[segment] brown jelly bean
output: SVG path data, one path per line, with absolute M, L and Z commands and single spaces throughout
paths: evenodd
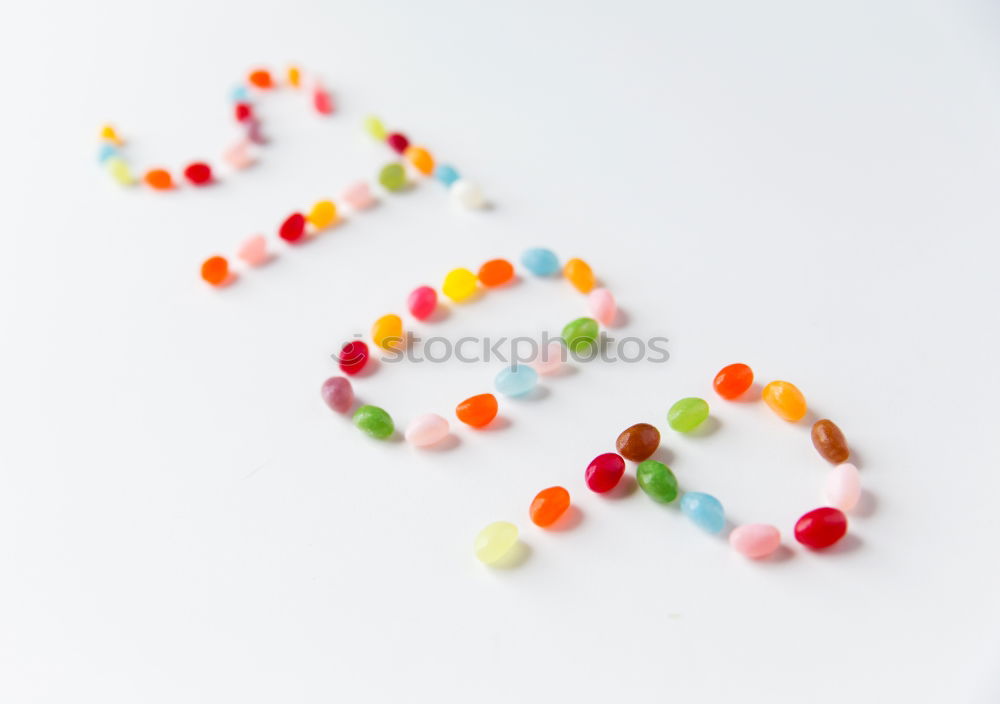
M 618 453 L 627 459 L 636 462 L 641 462 L 647 459 L 656 451 L 660 444 L 660 434 L 657 428 L 647 423 L 638 423 L 628 428 L 621 433 L 616 442 Z
M 844 434 L 835 423 L 827 419 L 817 421 L 813 426 L 811 433 L 813 443 L 820 455 L 832 463 L 837 464 L 845 462 L 850 454 Z

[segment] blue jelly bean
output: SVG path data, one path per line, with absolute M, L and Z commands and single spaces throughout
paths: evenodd
M 722 532 L 725 526 L 725 518 L 722 504 L 714 496 L 699 492 L 686 492 L 681 499 L 681 511 L 693 522 L 707 532 L 716 534 Z
M 241 84 L 234 87 L 231 93 L 231 98 L 233 102 L 245 102 L 249 100 L 250 96 L 247 86 Z
M 522 396 L 532 391 L 536 386 L 538 379 L 538 374 L 532 367 L 516 364 L 499 372 L 495 379 L 495 385 L 498 392 L 507 396 Z
M 98 154 L 98 161 L 102 164 L 111 158 L 120 155 L 115 145 L 109 143 L 101 144 Z
M 434 174 L 435 178 L 446 186 L 450 186 L 461 177 L 460 176 L 456 169 L 450 165 L 446 164 L 439 164 L 436 168 Z
M 522 256 L 522 264 L 532 273 L 538 276 L 548 276 L 557 273 L 560 269 L 559 260 L 555 253 L 550 250 L 543 248 L 534 248 L 526 251 Z

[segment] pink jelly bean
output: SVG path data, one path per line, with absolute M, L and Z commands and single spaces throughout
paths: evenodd
M 825 494 L 828 504 L 843 511 L 849 511 L 855 507 L 859 501 L 861 490 L 859 473 L 855 465 L 848 463 L 842 463 L 831 470 L 827 478 L 825 486 Z
M 424 285 L 413 290 L 409 295 L 407 299 L 407 306 L 411 314 L 419 320 L 426 320 L 433 314 L 437 306 L 437 293 L 432 287 Z
M 321 388 L 321 395 L 323 399 L 330 408 L 336 412 L 341 413 L 346 413 L 350 411 L 354 401 L 354 394 L 350 382 L 345 377 L 331 377 L 324 382 Z
M 223 159 L 228 165 L 237 170 L 241 170 L 249 167 L 254 163 L 254 159 L 250 151 L 249 143 L 245 140 L 240 140 L 225 151 L 223 155 Z
M 257 234 L 251 237 L 243 243 L 237 253 L 237 256 L 249 265 L 254 267 L 263 265 L 269 261 L 270 255 L 267 249 L 267 241 L 264 235 Z
M 359 181 L 348 187 L 342 194 L 342 198 L 348 205 L 356 210 L 364 210 L 374 205 L 375 200 L 372 195 L 368 184 L 363 181 Z
M 549 343 L 545 349 L 540 350 L 537 357 L 530 364 L 539 374 L 544 375 L 552 374 L 559 370 L 563 363 L 563 357 L 565 353 L 565 349 L 561 342 L 554 341 Z
M 333 113 L 334 109 L 334 105 L 331 94 L 323 87 L 317 86 L 313 94 L 313 101 L 315 109 L 321 114 L 327 115 Z
M 424 447 L 432 445 L 442 440 L 449 434 L 449 424 L 446 419 L 436 414 L 428 413 L 417 418 L 409 424 L 404 434 L 407 441 L 417 447 Z
M 588 300 L 589 308 L 594 318 L 604 325 L 609 326 L 614 323 L 617 312 L 617 308 L 615 300 L 611 292 L 604 288 L 595 288 L 588 296 Z
M 780 545 L 780 533 L 774 526 L 765 524 L 750 524 L 737 527 L 731 533 L 729 539 L 730 545 L 738 552 L 747 557 L 755 559 L 766 557 L 775 551 Z

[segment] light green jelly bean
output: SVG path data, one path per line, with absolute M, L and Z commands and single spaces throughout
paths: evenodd
M 679 432 L 691 432 L 709 417 L 709 404 L 704 400 L 695 396 L 678 400 L 670 409 L 668 413 L 668 422 L 671 428 Z
M 398 163 L 392 163 L 383 167 L 379 175 L 379 181 L 383 187 L 390 191 L 398 191 L 403 189 L 406 184 L 406 174 L 402 165 Z
M 370 405 L 363 405 L 357 409 L 353 416 L 353 422 L 361 430 L 372 437 L 379 439 L 388 438 L 394 432 L 394 424 L 389 414 L 384 410 L 378 407 Z
M 364 121 L 364 128 L 372 137 L 378 140 L 384 140 L 387 135 L 387 131 L 380 119 L 374 116 L 367 116 Z
M 669 468 L 664 464 L 655 460 L 645 460 L 637 466 L 637 483 L 644 492 L 656 501 L 667 504 L 677 498 L 678 492 L 678 483 L 675 476 Z
M 581 317 L 569 323 L 563 328 L 562 337 L 569 350 L 578 353 L 586 352 L 597 343 L 599 334 L 599 327 L 596 320 L 586 317 Z
M 135 178 L 126 162 L 121 157 L 113 156 L 105 161 L 105 165 L 112 178 L 121 185 L 126 186 L 135 184 Z

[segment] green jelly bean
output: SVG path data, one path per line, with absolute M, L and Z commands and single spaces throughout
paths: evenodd
M 391 163 L 383 167 L 379 175 L 379 181 L 383 187 L 390 191 L 398 191 L 403 189 L 406 185 L 406 174 L 402 165 L 398 163 Z
M 671 428 L 679 432 L 691 432 L 709 417 L 709 404 L 704 400 L 695 396 L 678 400 L 670 409 L 668 413 L 668 422 Z
M 581 317 L 569 323 L 563 328 L 562 337 L 570 351 L 578 353 L 585 353 L 598 342 L 599 328 L 596 320 L 586 317 Z
M 637 482 L 641 489 L 654 500 L 663 503 L 669 503 L 678 497 L 678 483 L 676 477 L 668 467 L 662 463 L 655 460 L 645 460 L 637 466 Z
M 363 405 L 357 409 L 353 416 L 353 422 L 361 430 L 372 437 L 379 439 L 388 438 L 394 432 L 394 424 L 389 414 L 384 410 L 378 407 L 370 405 Z

